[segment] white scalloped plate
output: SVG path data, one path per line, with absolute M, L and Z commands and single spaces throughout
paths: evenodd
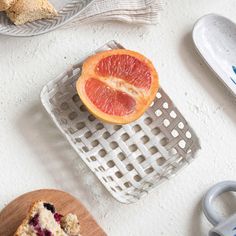
M 5 13 L 1 12 L 0 13 L 0 34 L 8 35 L 13 36 L 32 36 L 41 34 L 46 33 L 55 29 L 65 24 L 73 18 L 75 17 L 90 4 L 93 0 L 49 0 L 58 11 L 59 15 L 58 16 L 51 19 L 37 20 L 37 21 L 18 26 L 14 25 L 8 18 Z

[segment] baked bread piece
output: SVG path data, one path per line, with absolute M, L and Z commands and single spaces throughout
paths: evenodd
M 14 236 L 80 236 L 80 226 L 76 215 L 70 213 L 69 215 L 63 216 L 55 211 L 55 207 L 50 203 L 42 201 L 39 201 L 34 203 L 25 219 L 22 223 L 18 228 Z
M 10 8 L 17 0 L 0 0 L 0 11 L 4 11 Z
M 78 224 L 78 220 L 76 215 L 70 213 L 68 214 L 63 217 L 62 216 L 61 222 L 61 226 L 65 231 L 68 234 L 72 236 L 75 236 L 79 234 L 80 230 L 80 225 Z
M 51 4 L 46 0 L 17 0 L 17 2 L 13 5 L 6 11 L 7 15 L 10 19 L 15 25 L 19 25 L 23 24 L 27 22 L 31 22 L 37 20 L 47 18 L 51 18 L 57 16 L 57 12 Z

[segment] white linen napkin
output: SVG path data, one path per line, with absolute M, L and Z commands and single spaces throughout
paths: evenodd
M 157 23 L 160 11 L 162 10 L 162 0 L 95 0 L 70 23 L 75 24 L 87 22 L 114 20 L 122 21 L 130 23 L 149 24 L 153 24 Z

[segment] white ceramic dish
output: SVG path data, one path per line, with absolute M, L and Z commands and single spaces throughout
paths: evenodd
M 194 27 L 192 36 L 196 47 L 199 52 L 205 60 L 210 67 L 218 76 L 236 97 L 236 24 L 230 20 L 222 16 L 214 14 L 210 14 L 203 17 L 198 20 Z
M 77 94 L 75 84 L 81 72 L 83 61 L 82 59 L 79 63 L 72 66 L 66 71 L 53 81 L 44 86 L 41 93 L 41 101 L 47 111 L 57 126 L 69 141 L 71 145 L 83 160 L 94 173 L 112 195 L 119 201 L 123 203 L 131 203 L 136 201 L 154 188 L 174 175 L 190 163 L 194 158 L 200 147 L 198 138 L 182 115 L 161 87 L 153 104 L 143 116 L 135 122 L 125 125 L 113 125 L 102 123 L 90 114 L 83 105 Z M 111 41 L 95 52 L 114 49 L 123 47 L 114 41 Z
M 53 30 L 65 24 L 69 21 L 75 17 L 90 4 L 93 0 L 49 0 L 58 11 L 58 16 L 51 19 L 40 20 L 22 25 L 18 26 L 15 26 L 8 18 L 4 12 L 0 12 L 0 34 L 8 35 L 13 36 L 32 36 L 42 34 Z

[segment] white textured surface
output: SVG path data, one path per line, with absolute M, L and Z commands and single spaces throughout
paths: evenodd
M 212 0 L 201 0 L 195 1 L 183 0 L 169 1 L 165 0 L 164 10 L 159 24 L 151 27 L 131 26 L 118 23 L 101 23 L 86 25 L 71 29 L 63 29 L 41 36 L 30 38 L 13 38 L 0 36 L 0 190 L 0 204 L 1 208 L 15 197 L 25 192 L 39 188 L 60 188 L 77 196 L 84 203 L 104 229 L 112 236 L 155 236 L 159 235 L 170 236 L 193 236 L 206 235 L 210 226 L 202 215 L 200 205 L 200 201 L 204 192 L 213 184 L 219 181 L 235 178 L 236 160 L 235 156 L 236 150 L 236 121 L 235 100 L 224 86 L 207 67 L 193 49 L 190 33 L 194 22 L 201 16 L 207 13 L 214 12 L 227 16 L 236 21 L 235 11 L 236 7 L 235 0 Z M 197 159 L 187 168 L 158 191 L 154 191 L 142 200 L 132 205 L 127 206 L 119 203 L 108 194 L 88 171 L 87 167 L 81 161 L 79 166 L 80 174 L 75 175 L 73 161 L 77 156 L 54 125 L 40 104 L 39 93 L 43 85 L 63 71 L 70 63 L 74 63 L 82 56 L 111 39 L 115 39 L 128 48 L 140 51 L 152 59 L 157 66 L 160 76 L 162 85 L 196 131 L 201 140 L 202 148 Z M 223 197 L 229 202 L 225 206 L 229 213 L 236 209 L 236 200 L 229 195 Z

